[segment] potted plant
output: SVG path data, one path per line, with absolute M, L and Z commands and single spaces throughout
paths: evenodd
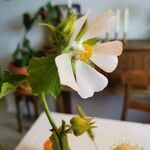
M 44 55 L 43 53 L 38 51 L 39 52 L 34 52 L 32 48 L 31 49 L 31 44 L 29 40 L 26 37 L 27 33 L 31 30 L 36 19 L 39 17 L 45 22 L 50 22 L 54 25 L 58 24 L 59 20 L 57 11 L 54 5 L 53 7 L 49 1 L 44 7 L 42 7 L 37 11 L 33 17 L 28 13 L 24 13 L 23 16 L 23 24 L 25 28 L 25 32 L 22 41 L 18 44 L 16 49 L 12 56 L 12 60 L 13 59 L 9 66 L 9 70 L 15 73 L 26 75 L 27 75 L 26 65 L 27 66 L 28 66 L 30 59 L 34 56 L 36 56 L 41 57 L 39 56 Z
M 25 30 L 24 35 L 22 40 L 17 46 L 15 51 L 12 56 L 13 59 L 9 66 L 10 71 L 14 72 L 15 73 L 26 75 L 27 75 L 26 67 L 29 63 L 30 58 L 34 55 L 34 51 L 32 50 L 30 42 L 26 37 L 27 33 L 29 32 L 32 27 L 34 22 L 36 19 L 38 15 L 38 14 L 37 12 L 33 18 L 32 19 L 29 13 L 24 13 L 23 16 L 23 24 L 25 28 Z
M 47 4 L 39 9 L 39 11 L 42 21 L 47 22 L 49 22 L 54 25 L 58 25 L 60 22 L 60 16 L 58 12 L 57 7 L 52 5 L 49 1 Z
M 42 7 L 37 11 L 33 17 L 28 13 L 24 13 L 23 16 L 23 24 L 25 28 L 25 32 L 22 40 L 17 46 L 15 51 L 12 56 L 12 61 L 9 65 L 9 70 L 13 73 L 25 75 L 29 74 L 27 72 L 27 67 L 29 64 L 30 59 L 34 56 L 40 57 L 44 55 L 44 52 L 40 51 L 35 52 L 31 47 L 31 43 L 30 43 L 29 39 L 26 38 L 27 33 L 30 31 L 33 26 L 34 23 L 37 18 L 40 17 L 43 21 L 47 22 L 48 21 L 52 22 L 54 24 L 56 23 L 58 19 L 57 12 L 54 6 L 52 6 L 50 2 L 45 5 L 47 6 Z
M 19 43 L 15 51 L 12 56 L 13 57 L 13 61 L 11 62 L 9 67 L 10 71 L 12 71 L 13 73 L 24 74 L 22 75 L 27 75 L 27 72 L 26 67 L 29 63 L 30 60 L 34 55 L 35 54 L 33 50 L 31 49 L 30 42 L 28 39 L 24 38 L 22 43 L 20 45 Z

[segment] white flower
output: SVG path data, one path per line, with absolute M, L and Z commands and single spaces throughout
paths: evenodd
M 107 31 L 113 28 L 117 25 L 117 18 L 115 14 L 111 11 L 107 11 L 98 16 L 88 27 L 85 33 L 82 37 L 80 41 L 76 42 L 75 39 L 80 31 L 88 16 L 88 13 L 84 16 L 76 20 L 75 25 L 75 30 L 70 40 L 68 47 L 72 48 L 74 50 L 69 53 L 65 53 L 60 55 L 56 57 L 55 61 L 57 66 L 61 84 L 66 85 L 77 91 L 80 96 L 85 99 L 93 96 L 94 92 L 98 92 L 102 90 L 107 86 L 108 82 L 107 78 L 100 73 L 91 66 L 89 64 L 85 63 L 85 60 L 89 60 L 95 64 L 103 70 L 107 72 L 111 72 L 116 68 L 118 63 L 118 59 L 117 56 L 119 56 L 122 52 L 122 44 L 120 41 L 116 41 L 103 43 L 99 43 L 93 46 L 83 44 L 84 41 L 97 37 L 99 34 Z M 73 72 L 72 64 L 70 60 L 75 59 L 75 72 Z

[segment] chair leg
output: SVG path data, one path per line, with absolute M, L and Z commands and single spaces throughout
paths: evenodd
M 30 107 L 29 104 L 30 106 L 29 101 L 31 98 L 30 96 L 25 96 L 26 100 L 25 98 L 26 109 L 27 107 L 27 111 L 28 115 L 27 113 L 28 117 L 28 118 L 32 118 L 31 117 Z
M 38 103 L 38 97 L 34 96 L 32 96 L 32 100 L 34 107 L 35 114 L 35 118 L 37 118 L 39 116 Z
M 64 113 L 71 114 L 71 93 L 67 91 L 62 91 L 60 95 L 58 97 L 56 101 L 56 111 L 59 112 Z
M 20 102 L 20 101 L 22 97 L 16 93 L 15 94 L 15 100 L 17 111 L 17 118 L 18 126 L 18 130 L 21 134 L 22 130 L 22 124 L 21 117 L 20 104 L 19 106 Z
M 56 111 L 61 113 L 65 113 L 64 105 L 64 101 L 62 91 L 58 97 L 57 96 L 56 105 Z
M 63 92 L 64 105 L 65 113 L 70 114 L 72 113 L 71 106 L 71 92 L 67 91 L 63 91 L 62 94 Z
M 125 91 L 124 99 L 123 108 L 121 118 L 121 120 L 125 121 L 127 117 L 128 106 L 129 92 L 129 85 L 125 85 L 125 89 L 124 93 Z
M 127 117 L 127 109 L 124 103 L 122 114 L 121 117 L 122 122 L 123 121 L 125 121 Z

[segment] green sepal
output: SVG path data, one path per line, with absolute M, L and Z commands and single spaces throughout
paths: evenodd
M 86 118 L 86 115 L 83 109 L 78 105 L 77 108 L 77 113 L 78 113 L 80 117 L 85 118 Z M 94 134 L 92 129 L 89 129 L 87 132 L 89 136 L 91 139 L 92 140 L 96 139 L 95 138 L 95 134 Z
M 74 28 L 74 24 L 76 20 L 76 17 L 73 15 L 71 15 L 71 16 L 67 18 L 67 19 L 63 21 L 57 26 L 55 26 L 49 22 L 50 23 L 41 23 L 38 25 L 46 26 L 50 31 L 51 32 L 50 37 L 50 44 L 54 51 L 58 54 L 59 54 L 67 50 L 68 51 L 67 47 L 70 40 L 70 38 L 73 33 Z
M 55 57 L 51 56 L 46 56 L 48 57 L 35 58 L 37 57 L 32 58 L 29 65 L 28 69 L 27 69 L 29 74 L 28 79 L 30 85 L 34 94 L 40 95 L 41 93 L 45 93 L 45 95 L 49 95 L 49 94 L 55 98 L 57 97 L 60 92 L 61 88 L 61 86 L 57 69 L 55 62 Z
M 74 25 L 74 24 L 76 20 L 76 16 L 72 15 L 70 16 L 65 20 L 60 23 L 57 27 L 58 30 L 67 35 L 71 35 L 73 33 Z
M 98 38 L 92 38 L 94 39 L 90 39 L 84 42 L 83 44 L 87 44 L 92 46 L 96 44 L 101 42 L 102 41 Z
M 53 52 L 54 50 L 56 54 L 60 54 L 67 46 L 69 42 L 70 38 L 70 37 L 69 35 L 64 33 L 50 23 L 41 23 L 38 25 L 45 26 L 50 30 L 51 34 L 50 35 L 50 44 L 53 49 Z
M 13 74 L 9 72 L 4 72 L 4 73 L 0 82 L 0 98 L 4 97 L 6 95 L 10 92 L 14 90 L 19 86 L 21 82 L 25 80 L 26 76 L 18 74 Z
M 49 30 L 55 32 L 57 30 L 56 27 L 54 27 L 50 22 L 48 23 L 40 23 L 37 25 L 48 27 L 48 29 L 51 29 Z
M 88 21 L 86 21 L 78 34 L 75 40 L 77 41 L 81 41 L 80 40 L 85 33 L 87 29 L 88 23 Z

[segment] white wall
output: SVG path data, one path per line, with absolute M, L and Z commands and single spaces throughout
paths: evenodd
M 1 0 L 0 3 L 0 65 L 2 61 L 3 62 L 7 63 L 8 61 L 9 60 L 4 58 L 10 58 L 10 54 L 13 52 L 16 47 L 17 44 L 21 39 L 23 35 L 22 18 L 22 14 L 27 11 L 33 13 L 42 5 L 46 3 L 49 0 L 13 0 L 7 1 Z M 91 19 L 97 15 L 102 11 L 107 9 L 111 9 L 114 10 L 118 8 L 122 9 L 122 10 L 127 7 L 131 8 L 130 9 L 130 17 L 129 34 L 129 38 L 132 39 L 142 39 L 149 38 L 150 36 L 150 1 L 148 0 L 108 0 L 110 1 L 102 0 L 74 0 L 74 2 L 79 3 L 80 3 L 82 8 L 82 12 L 86 12 L 88 8 L 91 8 L 92 10 L 90 15 Z M 42 38 L 41 28 L 35 25 L 35 27 L 31 32 L 29 35 L 30 39 L 32 39 L 32 44 L 37 47 L 39 48 L 41 44 Z M 66 3 L 68 1 L 66 0 L 52 0 L 50 1 L 54 4 Z M 121 32 L 120 37 L 123 36 Z M 123 18 L 123 13 L 122 16 Z

